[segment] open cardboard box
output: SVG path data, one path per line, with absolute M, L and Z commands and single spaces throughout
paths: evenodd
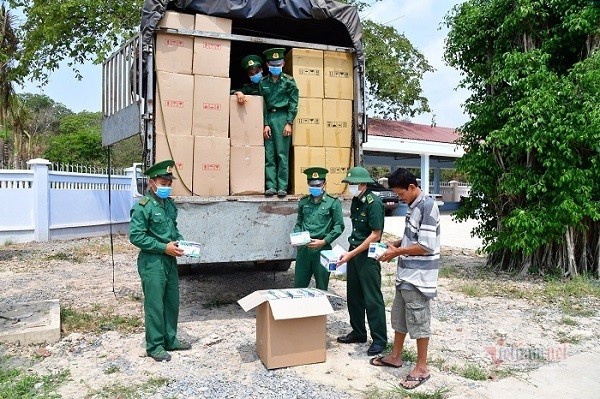
M 322 290 L 310 288 L 292 288 L 286 289 L 258 290 L 237 301 L 246 312 L 256 307 L 256 350 L 259 357 L 267 369 L 271 369 L 292 366 L 323 362 L 326 360 L 326 315 L 334 312 L 327 297 L 336 295 Z

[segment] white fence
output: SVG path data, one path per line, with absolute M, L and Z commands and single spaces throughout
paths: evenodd
M 134 196 L 137 190 L 134 168 L 125 169 L 126 175 L 110 175 L 110 201 L 111 205 L 109 210 L 109 180 L 107 174 L 50 171 L 50 162 L 44 159 L 35 159 L 28 162 L 29 170 L 0 170 L 0 200 L 2 212 L 0 218 L 0 244 L 10 241 L 15 242 L 44 241 L 59 239 L 68 239 L 107 234 L 112 221 L 114 233 L 124 233 L 128 232 L 129 213 L 134 201 Z
M 456 181 L 452 181 L 448 182 L 440 182 L 440 193 L 444 202 L 459 202 L 462 197 L 468 197 L 470 192 L 471 187 L 469 183 L 460 182 Z

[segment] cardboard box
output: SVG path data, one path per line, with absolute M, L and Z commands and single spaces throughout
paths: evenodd
M 320 147 L 324 145 L 323 128 L 323 100 L 319 98 L 310 98 L 300 97 L 298 105 L 298 113 L 294 123 L 292 137 L 294 146 L 307 146 Z
M 191 136 L 191 131 L 193 104 L 193 91 L 194 81 L 192 75 L 178 74 L 158 71 L 156 75 L 157 79 L 156 88 L 155 132 L 165 134 Z
M 323 50 L 293 48 L 285 55 L 285 61 L 284 72 L 294 77 L 298 87 L 300 96 L 304 97 L 323 98 L 324 94 L 323 83 Z
M 231 33 L 232 29 L 232 20 L 224 18 L 204 15 L 202 14 L 196 14 L 195 17 L 194 29 L 200 31 L 212 32 L 221 33 Z
M 315 289 L 276 289 L 270 290 L 257 291 L 237 301 L 245 311 L 256 308 L 256 350 L 259 357 L 267 369 L 271 369 L 292 366 L 322 362 L 326 361 L 326 315 L 334 312 L 327 297 L 329 293 Z
M 245 104 L 238 104 L 235 94 L 230 97 L 230 122 L 229 127 L 231 143 L 232 146 L 264 146 L 263 131 L 264 126 L 263 115 L 263 100 L 262 96 L 247 95 Z
M 169 159 L 174 159 L 176 168 L 173 173 L 177 179 L 172 181 L 172 196 L 187 196 L 192 195 L 193 189 L 193 177 L 194 159 L 193 155 L 194 137 L 190 135 L 186 136 L 167 135 L 160 133 L 156 133 L 155 152 L 155 157 L 157 161 Z
M 324 51 L 324 94 L 325 98 L 336 99 L 343 99 L 352 100 L 354 97 L 354 87 L 353 58 L 352 53 L 328 51 Z
M 306 168 L 325 165 L 325 148 L 321 147 L 308 147 L 303 146 L 299 147 L 293 147 L 293 168 L 289 169 L 292 171 L 292 180 L 293 193 L 298 195 L 301 194 L 308 194 L 308 188 L 306 175 L 303 172 Z M 327 180 L 329 183 L 329 175 Z
M 193 51 L 193 74 L 222 77 L 229 78 L 229 66 L 230 60 L 231 42 L 227 40 L 202 37 L 195 37 Z
M 194 48 L 194 38 L 190 36 L 185 36 L 181 35 L 158 32 L 156 36 L 156 46 L 155 67 L 157 71 L 171 72 L 175 73 L 188 74 L 192 74 L 192 64 Z
M 326 191 L 333 195 L 345 194 L 347 188 L 347 184 L 341 182 L 346 176 L 349 169 L 353 164 L 353 156 L 352 149 L 348 148 L 325 147 L 325 166 L 329 171 L 327 178 L 327 184 Z
M 368 251 L 368 257 L 372 258 L 377 259 L 387 250 L 387 246 L 385 243 L 381 243 L 377 242 L 379 243 L 370 243 Z
M 253 195 L 264 194 L 265 188 L 265 151 L 263 146 L 234 146 L 232 145 L 230 149 L 230 195 Z
M 340 147 L 351 148 L 351 143 L 353 123 L 352 116 L 352 101 L 348 100 L 323 99 L 323 106 L 324 130 L 324 147 Z
M 229 195 L 229 168 L 230 142 L 228 138 L 214 137 L 194 136 L 194 166 L 193 179 L 194 195 L 207 196 L 224 196 Z
M 194 98 L 193 117 L 192 134 L 198 136 L 209 136 L 227 138 L 229 127 L 229 93 L 230 79 L 226 78 L 213 77 L 200 75 L 194 75 Z
M 166 11 L 162 18 L 159 22 L 158 27 L 164 28 L 177 29 L 186 29 L 193 30 L 195 23 L 195 15 L 176 12 L 174 11 Z
M 306 231 L 301 231 L 303 232 L 296 232 L 290 233 L 290 241 L 292 246 L 302 246 L 307 244 L 311 242 L 310 232 Z

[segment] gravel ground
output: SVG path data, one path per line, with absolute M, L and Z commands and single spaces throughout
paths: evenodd
M 157 363 L 145 356 L 143 327 L 128 333 L 117 332 L 108 323 L 102 332 L 93 333 L 64 331 L 63 338 L 57 344 L 38 346 L 0 345 L 0 356 L 8 355 L 13 363 L 26 365 L 31 372 L 45 374 L 68 370 L 70 376 L 58 389 L 63 398 L 324 398 L 348 398 L 383 397 L 414 367 L 410 361 L 400 369 L 378 368 L 369 365 L 366 353 L 369 344 L 339 345 L 334 338 L 350 331 L 345 299 L 345 280 L 333 278 L 329 289 L 343 298 L 332 302 L 337 312 L 327 317 L 327 361 L 324 363 L 267 371 L 255 353 L 255 311 L 244 312 L 235 301 L 257 289 L 286 288 L 293 285 L 293 268 L 283 273 L 260 272 L 245 264 L 205 266 L 194 269 L 192 273 L 181 277 L 180 336 L 194 345 L 191 351 L 173 353 L 173 361 L 166 363 Z M 538 359 L 526 354 L 533 350 L 548 353 L 568 340 L 567 355 L 590 350 L 600 342 L 600 322 L 597 317 L 571 316 L 575 323 L 563 324 L 565 315 L 556 303 L 539 304 L 511 296 L 465 295 L 465 286 L 485 260 L 472 250 L 444 247 L 442 253 L 442 266 L 458 272 L 439 279 L 439 298 L 432 303 L 432 337 L 429 355 L 432 377 L 420 390 L 427 393 L 439 388 L 449 388 L 454 396 L 490 382 L 463 378 L 461 370 L 472 366 L 483 370 L 490 379 L 499 378 L 502 370 L 512 372 L 541 365 L 553 360 L 548 355 Z M 140 286 L 135 263 L 137 251 L 124 236 L 116 237 L 114 287 L 108 237 L 46 243 L 6 244 L 0 248 L 0 284 L 3 288 L 2 302 L 9 303 L 59 298 L 61 307 L 88 312 L 143 318 Z M 383 287 L 388 313 L 394 294 L 394 264 L 383 264 Z M 498 277 L 494 284 L 526 290 L 535 289 L 537 282 L 519 281 Z M 598 308 L 598 300 L 590 299 L 586 306 L 593 310 Z M 409 341 L 406 348 L 415 352 L 414 341 Z M 500 357 L 500 364 L 493 364 L 492 354 Z M 394 332 L 389 329 L 390 342 Z

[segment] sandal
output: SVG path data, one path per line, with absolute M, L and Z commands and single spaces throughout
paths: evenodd
M 430 378 L 430 375 L 416 377 L 409 374 L 405 377 L 403 381 L 399 382 L 403 389 L 409 390 L 413 389 L 419 386 L 425 382 Z M 404 385 L 407 382 L 417 382 L 417 384 L 409 387 Z

